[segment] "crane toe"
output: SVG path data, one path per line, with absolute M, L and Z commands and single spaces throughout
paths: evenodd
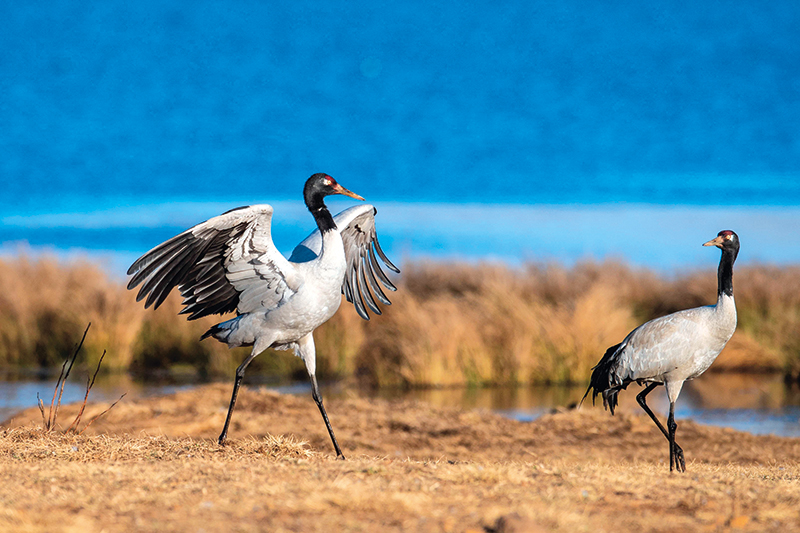
M 685 472 L 686 469 L 685 464 L 684 453 L 681 447 L 676 443 L 674 445 L 674 450 L 671 454 L 671 464 L 675 464 L 675 469 L 679 472 Z

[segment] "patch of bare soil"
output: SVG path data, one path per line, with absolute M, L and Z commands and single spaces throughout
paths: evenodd
M 800 530 L 800 439 L 760 436 L 679 421 L 679 441 L 686 453 L 687 473 L 670 475 L 666 441 L 648 418 L 587 408 L 550 414 L 530 424 L 513 421 L 488 412 L 438 408 L 407 401 L 366 400 L 355 395 L 325 401 L 347 461 L 336 461 L 325 427 L 311 398 L 255 389 L 242 390 L 225 448 L 216 444 L 229 401 L 229 385 L 210 385 L 168 396 L 120 403 L 79 436 L 42 432 L 40 411 L 31 409 L 6 422 L 0 437 L 0 530 L 31 531 L 565 531 L 785 531 Z M 58 419 L 71 421 L 78 406 L 63 406 Z M 92 403 L 83 418 L 89 419 L 109 406 Z

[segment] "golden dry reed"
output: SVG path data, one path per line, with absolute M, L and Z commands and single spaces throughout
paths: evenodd
M 411 263 L 397 279 L 399 291 L 390 295 L 394 304 L 368 322 L 361 320 L 349 304 L 315 333 L 319 373 L 326 378 L 349 378 L 374 386 L 439 386 L 544 383 L 583 383 L 607 347 L 621 341 L 631 329 L 645 320 L 688 307 L 715 303 L 716 279 L 713 269 L 688 272 L 669 278 L 614 262 L 584 262 L 570 268 L 554 264 L 533 264 L 518 268 L 485 264 Z M 104 349 L 108 350 L 104 369 L 142 374 L 188 368 L 202 376 L 229 376 L 249 349 L 230 350 L 212 339 L 199 342 L 200 334 L 222 318 L 212 317 L 190 322 L 180 315 L 180 296 L 174 293 L 159 310 L 145 310 L 121 281 L 111 280 L 98 266 L 83 262 L 65 264 L 46 258 L 33 260 L 23 257 L 0 261 L 0 365 L 6 368 L 55 367 L 72 349 L 89 321 L 93 326 L 84 346 L 83 363 L 92 367 Z M 794 378 L 800 374 L 800 267 L 749 266 L 737 268 L 735 285 L 740 328 L 712 369 L 781 372 Z M 284 377 L 304 377 L 303 363 L 286 352 L 278 352 L 258 357 L 249 371 Z

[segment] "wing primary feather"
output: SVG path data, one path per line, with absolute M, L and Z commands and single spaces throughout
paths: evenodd
M 209 271 L 213 270 L 214 267 L 219 267 L 219 262 L 215 263 L 203 260 L 206 258 L 202 258 L 196 266 L 197 270 L 196 276 L 198 280 L 202 280 L 207 276 Z
M 345 276 L 345 278 L 344 282 L 342 286 L 342 291 L 346 299 L 346 301 L 351 303 L 353 302 L 352 293 L 348 276 Z
M 165 276 L 169 274 L 169 269 L 172 262 L 175 257 L 180 255 L 180 249 L 174 255 L 167 257 L 164 261 L 153 264 L 158 267 L 151 272 L 142 285 L 137 296 L 137 300 L 147 297 L 145 308 L 150 307 L 156 297 L 153 293 L 156 286 L 162 281 Z
M 236 309 L 239 293 L 230 283 L 226 276 L 226 269 L 223 262 L 227 254 L 231 242 L 235 242 L 247 229 L 249 223 L 241 223 L 223 230 L 214 229 L 203 233 L 209 239 L 201 254 L 199 259 L 185 278 L 185 283 L 181 284 L 181 292 L 184 296 L 185 314 L 190 313 L 189 320 L 193 320 L 208 315 L 228 312 Z
M 351 284 L 351 279 L 350 275 L 352 267 L 352 264 L 348 262 L 348 265 L 344 279 L 342 287 L 342 291 L 345 296 L 347 302 L 353 303 L 353 287 Z
M 373 240 L 373 244 L 377 252 L 380 257 L 388 267 L 396 273 L 400 273 L 400 270 L 390 261 L 381 248 L 376 234 Z
M 388 290 L 395 291 L 398 289 L 394 285 L 388 278 L 380 266 L 375 255 L 373 248 L 370 248 L 369 251 L 370 261 L 373 266 L 373 270 L 375 274 L 377 274 L 380 280 Z
M 210 295 L 206 298 L 201 301 L 196 303 L 195 305 L 201 305 L 203 309 L 209 309 L 214 308 L 221 304 L 226 304 L 230 299 L 230 297 L 227 293 L 227 291 L 218 291 L 217 293 Z
M 186 239 L 182 239 L 173 241 L 170 247 L 157 250 L 157 253 L 150 252 L 141 258 L 129 269 L 129 273 L 133 273 L 133 276 L 127 285 L 127 289 L 133 289 L 142 282 L 146 280 L 164 264 L 164 259 L 172 255 L 185 243 Z M 136 269 L 133 268 L 138 265 Z
M 195 309 L 193 309 L 187 318 L 187 320 L 195 320 L 207 316 L 214 314 L 220 314 L 228 311 L 221 305 L 214 307 L 206 307 Z M 186 312 L 185 314 L 189 312 L 187 308 Z
M 215 314 L 222 314 L 236 310 L 235 304 L 231 303 L 231 300 L 225 300 L 211 307 L 204 305 L 200 308 L 197 303 L 184 309 L 178 314 L 187 314 L 192 313 L 186 318 L 189 320 L 193 320 Z
M 135 261 L 127 270 L 127 274 L 141 276 L 146 269 L 155 261 L 156 261 L 175 247 L 183 243 L 187 237 L 187 233 L 182 233 L 155 247 Z
M 358 285 L 359 293 L 369 309 L 378 315 L 382 314 L 377 304 L 374 300 L 368 288 L 364 270 L 365 270 L 364 257 L 357 259 Z
M 368 284 L 374 293 L 376 298 L 382 303 L 386 305 L 391 305 L 391 303 L 383 292 L 381 288 L 380 284 L 377 280 L 373 271 L 374 266 L 372 261 L 373 257 L 369 252 L 364 259 L 364 267 L 366 271 Z
M 155 310 L 159 307 L 167 297 L 174 287 L 181 284 L 186 279 L 186 274 L 190 272 L 194 263 L 202 253 L 202 249 L 197 249 L 187 248 L 170 260 L 170 264 L 167 266 L 161 281 L 151 290 L 151 295 L 157 295 L 153 302 Z
M 353 303 L 359 316 L 366 320 L 369 320 L 369 316 L 365 309 L 364 304 L 360 297 L 359 293 L 355 290 L 352 290 L 353 299 L 352 303 Z M 349 271 L 351 281 L 350 279 L 351 286 L 355 288 L 357 286 L 356 277 L 357 273 L 355 267 Z
M 178 268 L 173 269 L 173 275 L 170 281 L 170 287 L 180 286 L 193 277 L 192 273 L 196 267 L 196 263 L 205 251 L 205 247 L 198 247 L 194 249 L 182 259 Z
M 200 295 L 206 292 L 210 289 L 222 283 L 230 283 L 222 267 L 218 267 L 217 272 L 210 273 L 200 279 L 196 278 L 187 289 L 191 290 L 192 294 Z
M 165 255 L 160 258 L 158 262 L 151 263 L 148 275 L 144 278 L 144 282 L 140 288 L 137 295 L 137 302 L 147 297 L 145 308 L 150 307 L 156 297 L 152 294 L 155 288 L 169 273 L 170 266 L 175 258 L 179 256 L 184 252 L 180 249 L 170 251 L 170 256 Z
M 181 248 L 176 249 L 173 255 L 167 260 L 162 262 L 159 269 L 153 272 L 141 289 L 145 293 L 149 293 L 145 306 L 146 308 L 160 300 L 163 301 L 174 286 L 178 285 L 185 281 L 185 275 L 191 268 L 198 254 L 202 253 L 203 249 L 207 246 L 206 242 L 199 241 L 193 242 L 189 241 Z
M 221 293 L 225 293 L 229 295 L 230 292 L 237 293 L 228 283 L 226 279 L 222 278 L 215 283 L 207 288 L 201 293 L 195 292 L 196 296 L 195 301 L 196 304 L 200 304 L 213 299 Z

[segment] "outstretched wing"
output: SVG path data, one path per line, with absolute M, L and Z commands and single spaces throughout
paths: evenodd
M 377 259 L 380 258 L 384 265 L 396 273 L 401 272 L 387 257 L 381 248 L 377 236 L 374 217 L 377 211 L 372 205 L 363 204 L 346 209 L 335 216 L 334 220 L 343 241 L 347 265 L 347 269 L 342 289 L 347 301 L 353 303 L 359 315 L 369 321 L 368 309 L 379 315 L 382 314 L 375 299 L 386 305 L 391 304 L 380 286 L 392 291 L 397 290 L 382 269 Z M 317 257 L 322 247 L 322 239 L 318 229 L 310 235 L 295 248 L 289 260 L 296 263 L 310 261 Z
M 262 309 L 271 309 L 280 305 L 295 293 L 301 281 L 295 269 L 275 247 L 271 237 L 271 221 L 273 209 L 270 205 L 256 205 L 232 210 L 193 227 L 154 248 L 133 263 L 127 273 L 132 276 L 127 286 L 130 290 L 142 283 L 136 301 L 146 298 L 145 307 L 159 307 L 174 287 L 178 287 L 184 299 L 181 314 L 188 314 L 190 320 L 213 314 L 220 314 L 236 310 L 240 314 Z

